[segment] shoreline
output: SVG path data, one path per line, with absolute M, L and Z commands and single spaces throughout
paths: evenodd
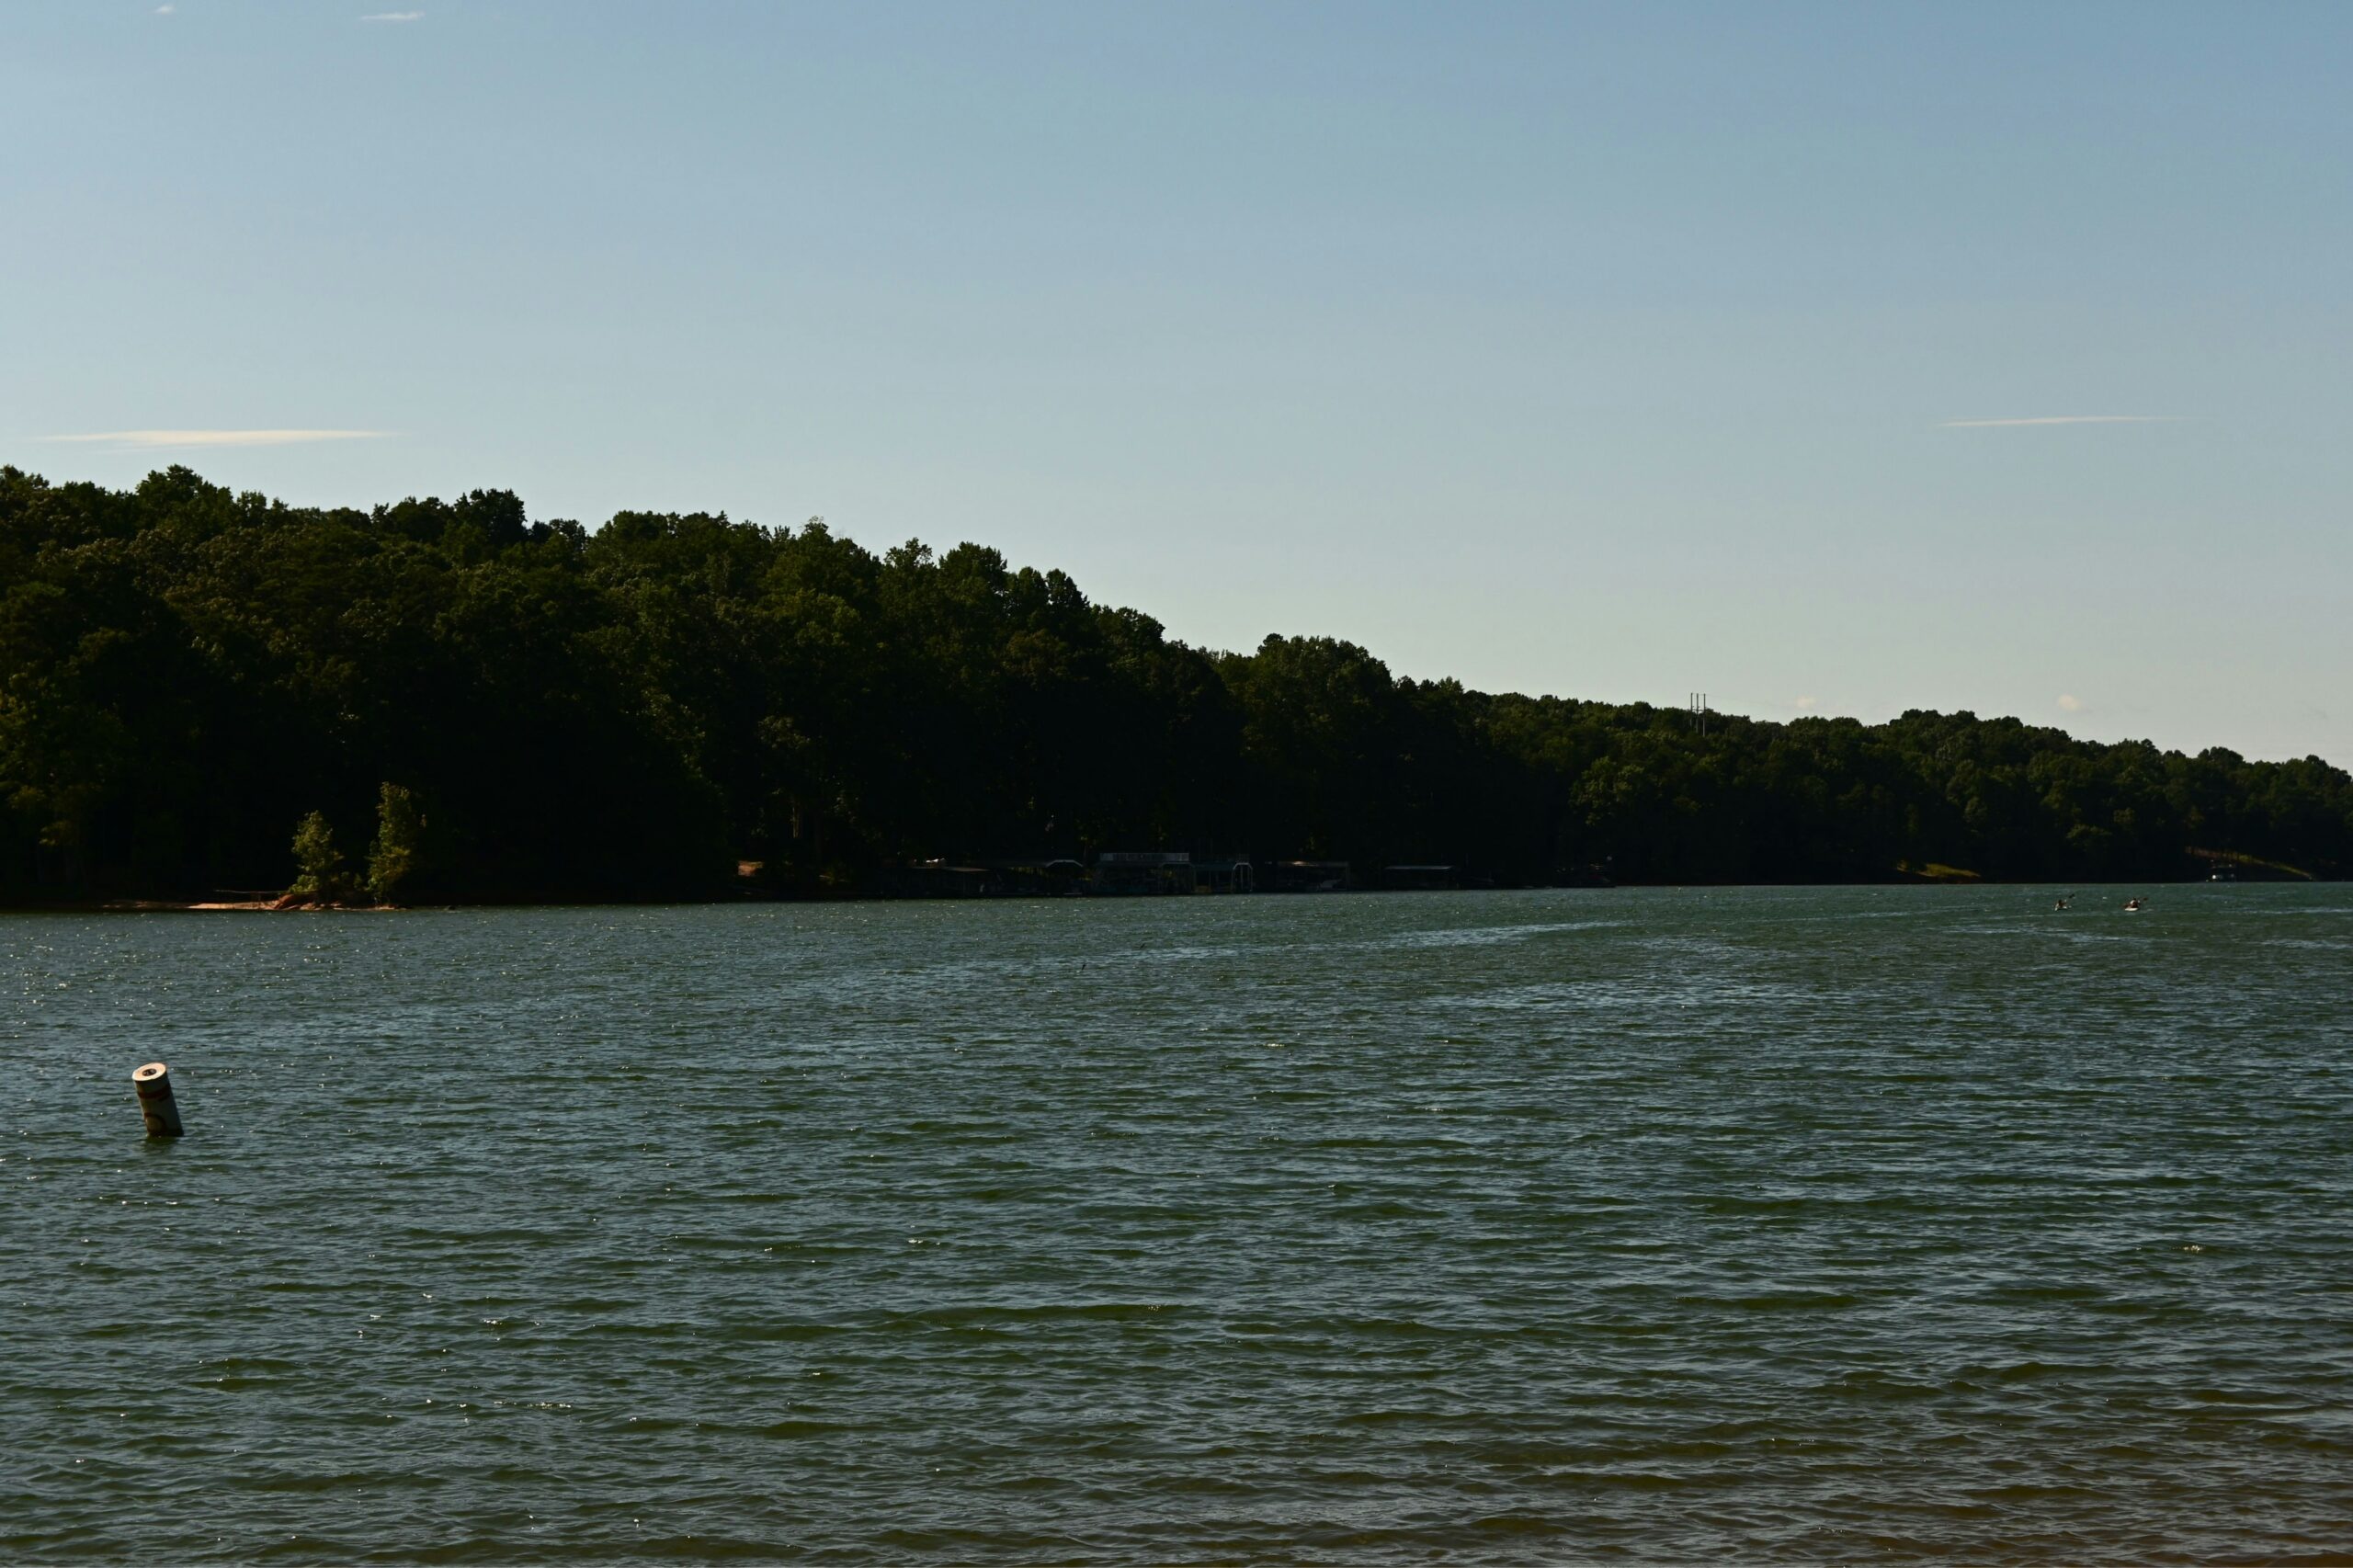
M 1986 879 L 1796 882 L 1682 882 L 1418 888 L 1377 888 L 1247 893 L 1117 894 L 995 893 L 987 895 L 850 893 L 621 898 L 523 897 L 396 904 L 348 903 L 286 903 L 277 900 L 115 898 L 0 904 L 0 915 L 262 914 L 392 914 L 434 911 L 542 908 L 613 908 L 734 904 L 949 903 L 1066 902 L 1131 903 L 1194 900 L 1327 898 L 1456 892 L 1628 892 L 1667 890 L 1722 890 L 1866 888 L 2071 890 L 2256 885 L 2325 885 L 2337 879 L 2280 877 L 2213 883 L 2204 880 L 2063 881 L 2048 878 L 2009 881 Z

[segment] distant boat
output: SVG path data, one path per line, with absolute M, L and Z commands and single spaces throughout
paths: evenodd
M 2235 882 L 2237 879 L 2235 868 L 2226 863 L 2215 864 L 2210 873 L 2210 882 Z
M 2135 913 L 2142 912 L 2145 907 L 2144 902 L 2137 897 L 2128 899 L 2123 906 L 2123 911 L 2127 913 Z

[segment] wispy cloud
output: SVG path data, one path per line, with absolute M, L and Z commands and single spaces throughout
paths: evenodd
M 2073 695 L 2062 693 L 2057 699 L 2057 706 L 2063 713 L 2077 714 L 2086 710 L 2086 705 L 2078 698 Z
M 2182 416 L 2100 415 L 1985 418 L 1949 420 L 1941 422 L 1939 427 L 1959 428 L 2180 422 Z
M 421 20 L 425 14 L 421 11 L 401 11 L 363 15 L 359 19 L 364 22 L 376 23 L 404 23 Z
M 391 433 L 378 430 L 339 429 L 152 429 L 50 436 L 39 438 L 46 442 L 97 445 L 123 449 L 209 447 L 261 447 L 337 440 L 380 438 Z
M 155 8 L 153 14 L 159 16 L 168 16 L 176 14 L 176 5 L 167 3 L 159 6 Z

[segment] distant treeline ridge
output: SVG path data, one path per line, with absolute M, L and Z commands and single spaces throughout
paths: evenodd
M 1349 642 L 1272 635 L 1245 655 L 1189 648 L 1139 611 L 1093 605 L 1063 573 L 1011 569 L 995 550 L 902 545 L 878 556 L 824 527 L 763 528 L 703 514 L 621 513 L 594 534 L 574 522 L 534 523 L 506 491 L 358 509 L 300 509 L 216 486 L 176 466 L 126 493 L 0 468 L 0 901 L 187 896 L 289 884 L 300 824 L 308 878 L 345 856 L 358 881 L 372 840 L 403 899 L 637 898 L 723 893 L 747 861 L 774 892 L 858 891 L 913 858 L 1089 857 L 1103 849 L 1183 848 L 1280 858 L 1449 865 L 1495 882 L 1881 881 L 1933 865 L 1999 879 L 2182 878 L 2202 850 L 2337 877 L 2353 868 L 2353 779 L 2317 757 L 2279 763 L 2083 741 L 2013 720 L 1915 711 L 1890 723 L 1716 717 L 1703 735 L 1677 710 L 1497 694 L 1403 679 Z

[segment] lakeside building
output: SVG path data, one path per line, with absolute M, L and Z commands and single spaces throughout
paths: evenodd
M 1103 895 L 1124 896 L 1245 892 L 1256 891 L 1253 864 L 1239 855 L 1195 859 L 1190 851 L 1103 851 L 1097 855 L 1092 872 L 1090 891 Z
M 1193 887 L 1193 871 L 1189 851 L 1105 851 L 1098 854 L 1091 871 L 1090 891 L 1096 893 L 1120 896 L 1189 893 Z
M 1255 869 L 1248 860 L 1238 857 L 1231 857 L 1195 861 L 1195 892 L 1213 893 L 1248 893 L 1256 891 Z

